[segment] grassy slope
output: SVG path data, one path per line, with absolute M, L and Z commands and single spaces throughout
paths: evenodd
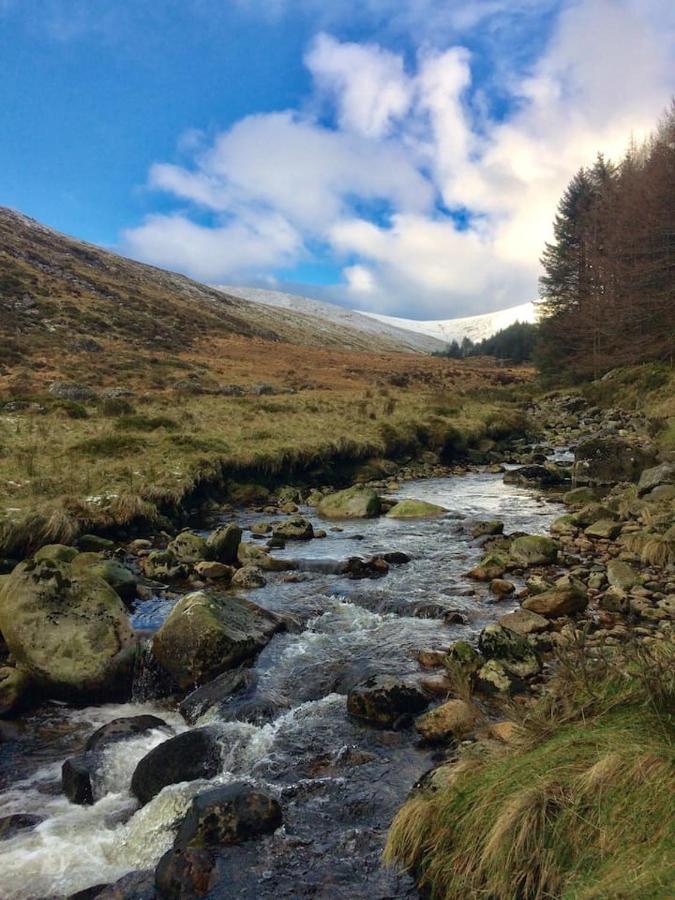
M 593 667 L 583 652 L 564 659 L 547 693 L 522 722 L 515 747 L 489 746 L 463 760 L 435 777 L 436 789 L 424 789 L 406 803 L 391 826 L 386 853 L 387 859 L 415 869 L 422 885 L 431 897 L 451 900 L 485 896 L 503 900 L 543 898 L 653 900 L 667 897 L 675 876 L 675 836 L 672 829 L 673 757 L 673 705 L 675 686 L 673 647 L 664 643 L 649 651 L 631 649 Z
M 444 444 L 449 435 L 481 435 L 495 411 L 490 392 L 499 382 L 524 378 L 475 361 L 465 364 L 389 350 L 391 341 L 378 342 L 337 326 L 319 326 L 314 319 L 232 299 L 182 277 L 132 262 L 61 236 L 15 214 L 0 209 L 0 399 L 30 401 L 28 408 L 0 408 L 0 556 L 24 552 L 26 542 L 69 538 L 78 528 L 152 517 L 154 507 L 182 501 L 202 479 L 218 481 L 224 471 L 249 467 L 280 472 L 295 463 L 309 466 L 339 454 L 352 459 Z M 54 379 L 82 383 L 101 393 L 110 388 L 130 390 L 129 408 L 100 401 L 85 405 L 53 401 L 46 389 Z M 272 396 L 225 396 L 219 387 L 235 383 L 245 389 L 264 382 L 276 391 Z

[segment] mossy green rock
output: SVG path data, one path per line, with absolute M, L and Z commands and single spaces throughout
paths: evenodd
M 561 535 L 571 535 L 575 533 L 578 527 L 574 516 L 568 514 L 558 517 L 552 524 L 550 528 L 551 533 Z
M 446 658 L 445 667 L 458 669 L 465 674 L 470 674 L 476 671 L 483 665 L 484 661 L 483 657 L 466 641 L 458 641 L 453 643 L 448 652 Z
M 142 561 L 143 571 L 148 578 L 155 579 L 174 579 L 183 578 L 187 576 L 189 570 L 187 564 L 179 563 L 171 551 L 165 550 L 153 550 Z
M 243 566 L 248 566 L 253 565 L 265 571 L 286 571 L 294 568 L 295 564 L 289 560 L 274 558 L 261 547 L 255 543 L 245 542 L 239 543 L 238 554 L 238 561 Z
M 567 506 L 574 507 L 582 507 L 597 500 L 598 492 L 590 487 L 578 487 L 568 491 L 563 494 L 562 499 Z
M 556 562 L 558 551 L 558 545 L 550 539 L 540 535 L 526 535 L 513 540 L 510 549 L 510 556 L 518 563 L 524 566 L 550 564 Z
M 578 526 L 586 527 L 600 520 L 605 519 L 618 520 L 618 514 L 603 504 L 595 503 L 590 503 L 585 506 L 574 515 L 574 520 Z
M 121 599 L 105 581 L 88 571 L 76 572 L 71 565 L 50 560 L 38 561 L 32 559 L 18 565 L 0 591 L 0 630 L 16 663 L 49 698 L 83 702 L 128 696 L 135 648 L 134 635 Z
M 611 540 L 618 536 L 621 531 L 622 525 L 611 519 L 600 519 L 584 529 L 584 534 L 590 537 Z
M 356 485 L 345 490 L 322 497 L 317 508 L 320 515 L 329 519 L 348 519 L 371 518 L 377 517 L 381 511 L 381 501 L 376 491 Z
M 136 597 L 137 577 L 131 570 L 116 559 L 106 558 L 97 553 L 79 553 L 72 561 L 72 567 L 75 572 L 89 572 L 101 578 L 113 588 L 123 601 L 130 602 Z
M 421 518 L 439 516 L 447 512 L 445 508 L 425 501 L 410 499 L 405 499 L 396 503 L 386 514 L 387 517 L 394 518 Z
M 491 581 L 496 578 L 500 578 L 504 574 L 511 563 L 510 557 L 505 554 L 495 551 L 491 551 L 482 558 L 478 564 L 469 572 L 469 576 L 479 581 Z
M 0 670 L 0 718 L 8 718 L 16 715 L 30 704 L 30 689 L 32 683 L 29 674 L 19 669 L 4 665 Z
M 76 548 L 60 544 L 51 544 L 41 547 L 34 555 L 34 559 L 40 561 L 47 560 L 51 560 L 69 563 L 77 556 L 79 551 Z
M 314 536 L 314 530 L 310 521 L 304 517 L 300 516 L 292 516 L 287 519 L 275 525 L 273 529 L 274 536 L 283 538 L 289 540 L 311 540 Z
M 102 552 L 111 551 L 115 548 L 115 544 L 112 540 L 91 534 L 84 534 L 79 537 L 77 541 L 78 548 L 83 552 Z
M 243 662 L 264 647 L 283 624 L 278 617 L 242 597 L 209 591 L 199 591 L 188 594 L 179 601 L 153 639 L 152 652 L 158 661 L 173 677 L 180 687 L 185 689 L 206 683 L 222 672 Z
M 237 560 L 237 551 L 241 541 L 242 529 L 234 523 L 230 523 L 222 526 L 210 533 L 206 541 L 207 558 L 228 565 L 234 564 Z
M 174 557 L 180 563 L 192 564 L 207 557 L 207 542 L 205 538 L 191 531 L 184 531 L 179 534 L 168 544 L 167 549 Z
M 632 567 L 627 563 L 621 560 L 613 559 L 608 562 L 607 567 L 607 579 L 610 586 L 619 588 L 626 591 L 638 584 L 640 580 L 638 575 Z

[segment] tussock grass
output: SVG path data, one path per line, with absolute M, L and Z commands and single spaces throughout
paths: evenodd
M 619 655 L 594 657 L 585 648 L 572 648 L 562 660 L 546 695 L 520 721 L 522 737 L 514 748 L 492 747 L 450 769 L 448 779 L 433 778 L 436 789 L 424 789 L 405 804 L 392 824 L 385 853 L 386 860 L 414 870 L 423 891 L 431 897 L 451 900 L 482 896 L 502 900 L 537 900 L 545 898 L 659 898 L 669 896 L 675 874 L 672 792 L 675 785 L 672 712 L 675 695 L 675 651 L 664 642 L 648 651 L 633 645 Z

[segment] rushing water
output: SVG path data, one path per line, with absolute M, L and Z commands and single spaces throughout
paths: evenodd
M 220 896 L 239 897 L 399 898 L 417 896 L 409 877 L 381 868 L 379 860 L 387 825 L 412 784 L 436 761 L 432 752 L 417 745 L 415 732 L 378 729 L 352 721 L 346 713 L 346 689 L 374 672 L 404 674 L 420 671 L 414 656 L 421 647 L 444 648 L 455 639 L 474 639 L 485 623 L 509 610 L 516 602 L 492 603 L 485 589 L 464 577 L 482 551 L 468 531 L 473 520 L 500 518 L 508 531 L 544 532 L 557 512 L 556 505 L 529 490 L 503 484 L 500 475 L 476 473 L 407 483 L 396 494 L 435 502 L 450 511 L 443 518 L 411 521 L 387 519 L 346 523 L 336 530 L 314 518 L 314 525 L 328 528 L 327 538 L 287 545 L 280 557 L 318 561 L 401 549 L 413 558 L 408 565 L 392 566 L 387 577 L 376 581 L 351 581 L 335 575 L 303 571 L 291 582 L 281 572 L 251 595 L 259 604 L 290 616 L 298 625 L 275 637 L 257 659 L 255 686 L 245 722 L 224 711 L 209 710 L 196 725 L 213 724 L 219 729 L 223 762 L 221 774 L 209 784 L 245 779 L 276 793 L 284 809 L 284 825 L 275 835 L 227 850 L 218 861 Z M 53 704 L 24 719 L 0 746 L 0 779 L 10 783 L 0 796 L 0 814 L 29 813 L 45 819 L 34 829 L 0 843 L 0 898 L 7 900 L 67 896 L 92 885 L 110 882 L 133 870 L 151 869 L 172 843 L 175 826 L 206 781 L 170 786 L 141 810 L 130 793 L 130 781 L 136 763 L 167 735 L 161 729 L 108 747 L 92 807 L 73 806 L 59 791 L 62 760 L 79 750 L 91 731 L 115 717 L 149 713 L 161 716 L 176 733 L 188 727 L 178 713 L 155 703 L 99 706 L 77 711 Z M 138 604 L 133 619 L 135 627 L 157 628 L 171 607 L 171 600 L 158 598 Z M 441 617 L 445 609 L 461 613 L 466 624 L 445 625 Z M 241 517 L 244 528 L 265 517 L 251 515 Z

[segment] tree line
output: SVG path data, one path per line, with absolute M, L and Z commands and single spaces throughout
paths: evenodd
M 493 335 L 478 342 L 473 342 L 469 337 L 464 337 L 461 342 L 454 340 L 449 344 L 446 349 L 435 354 L 456 359 L 460 359 L 472 356 L 481 356 L 488 355 L 518 363 L 530 361 L 533 355 L 538 331 L 537 325 L 518 321 L 497 332 Z
M 652 136 L 643 145 L 632 144 L 618 165 L 599 155 L 593 167 L 578 170 L 561 198 L 554 224 L 554 240 L 546 245 L 542 259 L 544 274 L 540 281 L 539 334 L 535 356 L 542 372 L 594 378 L 611 368 L 653 360 L 672 360 L 675 349 L 675 101 Z

